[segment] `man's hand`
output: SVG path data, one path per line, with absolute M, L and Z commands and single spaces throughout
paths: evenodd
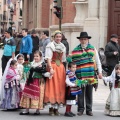
M 118 53 L 118 51 L 114 51 L 114 55 L 117 55 Z
M 93 84 L 93 86 L 95 89 L 95 91 L 97 91 L 98 85 L 98 83 L 94 83 L 96 84 Z
M 99 73 L 98 76 L 99 79 L 102 79 L 102 73 Z

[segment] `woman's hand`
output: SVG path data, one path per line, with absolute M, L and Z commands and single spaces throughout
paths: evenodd
M 55 71 L 54 72 L 53 68 L 50 68 L 50 74 L 53 75 Z

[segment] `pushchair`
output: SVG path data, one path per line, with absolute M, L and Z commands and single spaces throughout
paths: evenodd
M 106 61 L 106 57 L 104 53 L 104 48 L 99 48 L 98 52 L 99 56 L 102 66 L 102 72 L 103 76 L 107 77 L 109 72 L 109 67 L 107 65 Z M 104 81 L 104 85 L 107 86 L 107 85 Z

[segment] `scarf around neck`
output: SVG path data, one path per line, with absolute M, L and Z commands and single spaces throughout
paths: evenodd
M 36 68 L 34 67 L 41 66 L 42 62 L 43 61 L 37 62 L 33 61 L 31 64 L 31 67 Z
M 54 41 L 47 45 L 47 48 L 51 48 L 52 50 L 53 51 L 57 51 L 55 52 L 61 53 L 66 51 L 66 49 L 63 43 L 60 42 L 59 44 Z

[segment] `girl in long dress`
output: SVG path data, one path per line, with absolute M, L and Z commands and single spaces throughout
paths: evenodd
M 106 82 L 112 82 L 113 84 L 113 86 L 108 98 L 106 102 L 105 110 L 105 114 L 107 115 L 114 116 L 120 116 L 120 66 L 118 63 L 115 67 L 115 68 L 110 76 L 106 77 L 103 77 L 103 80 Z
M 22 76 L 20 82 L 20 87 L 21 89 L 19 95 L 20 93 L 20 99 L 21 97 L 22 91 L 24 88 L 25 84 L 25 80 L 23 78 L 23 74 L 24 68 L 23 67 L 24 59 L 24 55 L 20 54 L 18 54 L 15 58 L 17 61 L 18 62 L 17 69 L 20 75 Z
M 34 115 L 38 115 L 40 114 L 39 110 L 42 109 L 43 109 L 43 105 L 44 91 L 45 83 L 43 75 L 43 73 L 47 72 L 46 71 L 46 66 L 44 62 L 42 60 L 42 53 L 40 51 L 36 51 L 34 54 L 34 60 L 31 64 L 29 76 L 26 82 L 24 89 L 22 93 L 22 97 L 20 102 L 20 106 L 26 109 L 24 110 L 26 111 L 21 112 L 20 115 L 28 115 L 29 113 L 29 109 L 36 109 L 36 113 L 35 111 Z
M 49 43 L 46 47 L 45 58 L 47 62 L 47 67 L 50 72 L 52 76 L 51 78 L 47 78 L 46 83 L 45 92 L 44 103 L 48 105 L 49 105 L 49 114 L 52 116 L 56 115 L 60 115 L 60 113 L 58 111 L 59 107 L 63 105 L 64 103 L 65 105 L 65 82 L 66 76 L 65 69 L 63 63 L 64 62 L 66 61 L 66 55 L 65 50 L 66 52 L 65 46 L 61 43 L 62 35 L 61 31 L 55 31 L 54 37 L 54 41 Z
M 19 97 L 20 85 L 21 76 L 17 69 L 17 61 L 15 60 L 10 59 L 9 61 L 10 65 L 6 65 L 9 66 L 8 69 L 4 70 L 6 71 L 6 74 L 4 74 L 5 79 L 1 79 L 4 81 L 2 81 L 3 83 L 3 87 L 1 88 L 5 89 L 1 91 L 3 91 L 2 96 L 2 101 L 1 108 L 4 109 L 15 109 L 19 107 L 19 99 L 20 101 Z

